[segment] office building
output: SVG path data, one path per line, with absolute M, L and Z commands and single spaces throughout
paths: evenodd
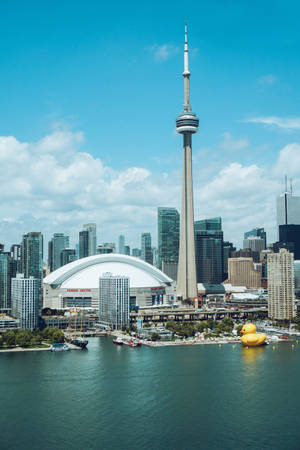
M 300 293 L 300 260 L 295 260 L 294 263 L 294 271 L 295 293 L 298 294 Z
M 223 243 L 223 270 L 224 274 L 223 278 L 225 281 L 228 277 L 228 258 L 230 258 L 232 254 L 232 252 L 236 250 L 236 249 L 231 242 L 226 241 L 224 242 Z
M 279 245 L 285 243 L 291 248 L 293 249 L 294 257 L 297 261 L 300 259 L 300 224 L 289 224 L 285 225 L 279 225 Z
M 277 320 L 290 320 L 295 316 L 294 307 L 294 258 L 292 253 L 290 253 L 285 249 L 280 249 L 278 253 L 271 253 L 267 255 L 268 271 L 268 314 L 270 318 Z
M 132 256 L 139 258 L 141 255 L 141 250 L 137 248 L 133 248 L 132 251 Z
M 119 254 L 125 254 L 125 237 L 124 235 L 120 235 L 119 238 L 119 243 L 118 248 Z
M 264 239 L 258 236 L 249 236 L 243 240 L 243 249 L 251 249 L 251 250 L 259 253 L 266 248 Z
M 300 197 L 294 195 L 286 190 L 286 192 L 281 195 L 277 196 L 277 226 L 290 224 L 293 225 L 300 225 Z
M 88 256 L 92 256 L 96 254 L 97 242 L 97 228 L 95 223 L 91 223 L 87 224 L 84 224 L 82 229 L 88 232 Z
M 261 287 L 261 269 L 256 270 L 252 258 L 240 257 L 236 258 L 228 258 L 228 282 L 234 286 L 244 286 L 249 289 L 257 289 Z
M 10 311 L 11 307 L 11 279 L 16 276 L 17 268 L 16 262 L 12 258 L 10 252 L 4 252 L 4 246 L 1 246 L 0 251 L 0 313 L 6 313 Z
M 197 297 L 196 263 L 195 258 L 194 212 L 193 191 L 192 166 L 192 134 L 197 132 L 199 123 L 197 116 L 192 111 L 190 103 L 190 74 L 188 62 L 187 26 L 185 23 L 184 67 L 183 75 L 184 79 L 184 107 L 183 111 L 178 117 L 176 121 L 176 128 L 177 132 L 183 135 L 183 167 L 182 190 L 181 219 L 180 217 L 180 239 L 178 269 L 177 282 L 177 296 L 185 300 L 192 300 Z
M 60 255 L 61 257 L 61 262 L 60 267 L 70 263 L 71 262 L 75 261 L 77 259 L 76 250 L 74 249 L 68 248 L 66 248 L 62 250 Z
M 42 291 L 43 269 L 43 236 L 41 232 L 31 232 L 23 235 L 21 247 L 21 254 L 22 272 L 25 279 L 31 277 L 39 280 L 39 301 L 38 303 L 40 312 L 42 306 Z
M 19 274 L 14 278 L 12 280 L 12 315 L 20 320 L 21 329 L 25 330 L 27 329 L 32 330 L 38 328 L 38 318 L 40 287 L 40 280 L 33 277 L 25 278 L 23 274 Z
M 197 283 L 205 283 L 218 284 L 223 281 L 223 235 L 221 217 L 216 218 L 196 221 L 194 226 L 195 230 L 196 263 Z
M 158 266 L 161 270 L 164 263 L 178 263 L 179 247 L 180 223 L 180 216 L 178 212 L 175 208 L 169 208 L 159 207 L 157 211 L 158 211 L 157 221 L 158 237 Z
M 153 256 L 151 242 L 151 234 L 148 232 L 144 233 L 142 233 L 141 238 L 141 258 L 145 261 L 150 264 L 153 264 Z
M 233 250 L 231 253 L 231 258 L 241 258 L 239 257 L 246 258 L 252 258 L 255 263 L 259 263 L 260 261 L 260 254 L 257 252 L 250 249 L 242 249 L 238 250 Z
M 260 237 L 264 242 L 264 248 L 262 249 L 266 249 L 267 247 L 267 240 L 266 233 L 264 230 L 264 228 L 255 228 L 245 233 L 244 234 L 244 239 L 248 239 L 250 237 Z M 248 247 L 243 247 L 246 248 L 250 248 Z
M 55 270 L 62 266 L 61 260 L 62 262 L 61 254 L 63 249 L 65 249 L 69 248 L 69 236 L 65 235 L 63 234 L 65 233 L 54 233 L 54 234 L 51 240 L 48 244 L 48 266 L 51 273 L 54 269 Z
M 122 329 L 125 325 L 125 327 L 129 326 L 129 308 L 130 286 L 130 278 L 125 276 L 114 275 L 110 272 L 102 274 L 99 279 L 99 320 L 102 326 L 108 327 L 112 329 Z
M 124 254 L 129 256 L 130 254 L 130 246 L 126 245 L 124 247 Z
M 11 257 L 14 262 L 16 270 L 16 273 L 21 273 L 21 245 L 19 244 L 13 244 L 10 249 Z
M 89 234 L 87 230 L 83 230 L 79 232 L 79 259 L 84 258 L 89 256 Z
M 113 243 L 103 243 L 102 245 L 98 245 L 97 248 L 97 254 L 105 254 L 114 253 L 115 251 L 115 244 Z

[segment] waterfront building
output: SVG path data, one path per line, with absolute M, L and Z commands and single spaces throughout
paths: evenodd
M 89 223 L 83 225 L 83 230 L 87 231 L 88 233 L 88 255 L 86 256 L 91 256 L 96 254 L 97 242 L 97 227 L 95 223 Z
M 119 254 L 125 254 L 125 237 L 124 235 L 120 235 L 119 238 L 119 244 L 118 246 Z
M 117 275 L 108 272 L 102 274 L 99 279 L 99 321 L 101 325 L 113 329 L 122 329 L 123 326 L 128 327 L 130 323 L 129 314 L 130 281 L 129 277 Z
M 61 259 L 61 253 L 63 249 L 69 248 L 69 236 L 68 236 L 63 233 L 54 233 L 54 234 L 51 240 L 48 244 L 48 266 L 50 270 L 50 272 L 57 269 L 62 266 Z
M 220 217 L 196 221 L 194 225 L 195 231 L 196 262 L 197 283 L 205 283 L 218 284 L 223 281 L 223 239 L 222 222 Z
M 259 253 L 263 250 L 265 249 L 265 241 L 261 237 L 255 236 L 249 236 L 243 240 L 243 249 L 251 249 L 251 250 Z
M 258 270 L 256 270 L 254 265 L 253 258 L 240 257 L 236 258 L 228 258 L 228 283 L 230 283 L 234 286 L 244 286 L 249 289 L 257 289 L 261 287 L 261 268 Z
M 187 26 L 185 23 L 184 65 L 184 70 L 183 74 L 184 80 L 184 107 L 183 111 L 178 117 L 176 121 L 176 128 L 177 132 L 183 135 L 183 167 L 182 190 L 181 219 L 180 217 L 180 239 L 178 269 L 177 284 L 177 296 L 184 300 L 189 299 L 193 299 L 197 297 L 197 287 L 196 272 L 195 249 L 194 220 L 193 186 L 192 171 L 192 134 L 197 132 L 199 123 L 197 116 L 192 111 L 190 103 L 190 74 L 188 62 Z
M 131 307 L 139 306 L 141 307 L 152 306 L 157 300 L 157 298 L 162 298 L 167 294 L 175 293 L 172 286 L 172 279 L 155 267 L 146 263 L 140 259 L 125 255 L 121 255 L 116 253 L 102 254 L 77 260 L 68 264 L 49 274 L 44 280 L 44 307 L 59 309 L 63 308 L 70 304 L 77 306 L 90 306 L 95 309 L 98 309 L 99 303 L 99 275 L 106 272 L 131 278 L 130 279 L 130 301 Z
M 267 255 L 268 269 L 268 316 L 273 319 L 280 320 L 290 320 L 295 316 L 294 305 L 294 255 L 285 249 L 280 249 L 278 253 L 271 253 Z
M 248 239 L 250 237 L 260 237 L 264 242 L 264 246 L 263 250 L 267 248 L 267 240 L 266 233 L 264 229 L 265 228 L 256 228 L 244 233 L 244 239 Z M 243 247 L 246 248 L 252 248 L 250 247 Z
M 61 262 L 60 267 L 76 260 L 77 258 L 76 253 L 76 249 L 66 248 L 61 251 Z
M 12 315 L 20 320 L 20 325 L 23 330 L 27 329 L 32 330 L 38 328 L 38 315 L 39 307 L 40 285 L 40 280 L 33 277 L 24 278 L 24 274 L 17 274 L 16 278 L 12 278 Z
M 158 244 L 158 266 L 161 270 L 164 263 L 173 263 L 178 264 L 179 246 L 180 224 L 180 216 L 176 208 L 166 207 L 158 207 L 157 214 Z
M 12 258 L 10 252 L 4 252 L 4 246 L 0 248 L 0 313 L 10 312 L 11 306 L 11 281 L 12 277 L 15 277 L 17 268 L 15 261 Z
M 288 224 L 286 225 L 279 225 L 279 245 L 283 243 L 286 243 L 289 247 L 293 249 L 294 257 L 296 260 L 300 259 L 300 224 Z
M 39 280 L 39 312 L 42 308 L 42 292 L 43 270 L 43 236 L 41 232 L 31 232 L 23 235 L 21 247 L 21 259 L 22 267 L 21 269 L 25 279 L 31 277 Z
M 83 230 L 79 232 L 79 259 L 84 258 L 89 256 L 89 234 L 87 230 Z
M 228 277 L 228 258 L 230 258 L 232 254 L 232 252 L 236 250 L 236 249 L 231 242 L 227 241 L 226 241 L 224 242 L 223 243 L 223 270 L 224 274 L 223 278 L 225 281 Z
M 153 256 L 151 242 L 151 234 L 148 232 L 144 233 L 142 233 L 141 238 L 141 258 L 145 261 L 150 264 L 153 264 Z
M 300 260 L 295 260 L 294 263 L 294 273 L 295 289 L 295 293 L 299 294 L 300 292 Z

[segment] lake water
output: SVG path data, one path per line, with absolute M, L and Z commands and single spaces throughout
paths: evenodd
M 91 338 L 88 351 L 75 351 L 58 353 L 46 352 L 8 353 L 0 355 L 1 423 L 0 450 L 20 449 L 29 450 L 150 449 L 300 449 L 300 342 L 293 350 L 290 342 L 258 348 L 243 348 L 239 345 L 213 345 L 154 348 L 135 348 L 114 346 L 110 338 Z

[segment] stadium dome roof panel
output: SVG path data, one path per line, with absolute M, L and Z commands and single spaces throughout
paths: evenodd
M 110 254 L 96 255 L 74 261 L 62 267 L 51 273 L 44 279 L 44 283 L 52 285 L 53 287 L 70 288 L 98 288 L 99 278 L 103 273 L 110 272 L 114 275 L 121 275 L 130 277 L 130 288 L 155 287 L 171 283 L 171 279 L 158 269 L 142 260 L 134 257 L 112 253 Z

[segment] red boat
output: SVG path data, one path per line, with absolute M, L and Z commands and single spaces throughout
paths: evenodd
M 113 343 L 117 345 L 123 345 L 123 341 L 121 337 L 117 337 L 116 339 L 113 339 Z
M 131 340 L 129 344 L 130 347 L 138 347 L 142 345 L 142 343 L 136 340 Z

